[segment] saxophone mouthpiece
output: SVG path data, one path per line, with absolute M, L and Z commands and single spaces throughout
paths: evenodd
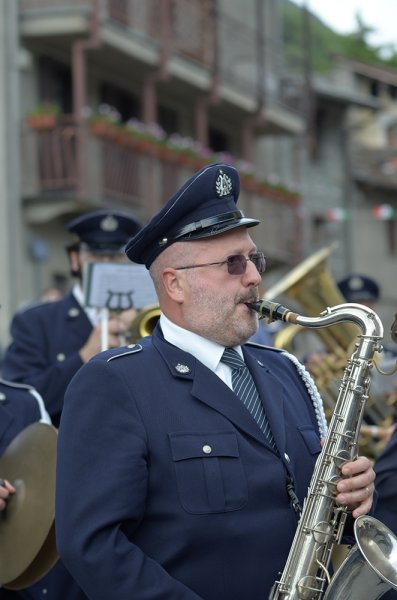
M 247 303 L 247 306 L 252 309 L 259 313 L 260 318 L 268 318 L 270 322 L 278 320 L 291 323 L 297 323 L 298 314 L 293 312 L 289 309 L 278 303 L 263 299 L 255 302 Z

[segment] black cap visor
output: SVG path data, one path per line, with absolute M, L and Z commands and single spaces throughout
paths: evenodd
M 254 219 L 246 218 L 241 211 L 233 211 L 204 219 L 184 226 L 179 229 L 172 232 L 166 237 L 159 241 L 159 246 L 165 246 L 177 241 L 185 241 L 210 237 L 220 234 L 238 227 L 250 227 L 258 225 L 261 221 Z
M 91 243 L 83 242 L 79 242 L 78 245 L 79 250 L 94 254 L 101 255 L 123 255 L 125 252 L 125 244 L 104 242 L 103 243 L 97 242 L 89 242 Z

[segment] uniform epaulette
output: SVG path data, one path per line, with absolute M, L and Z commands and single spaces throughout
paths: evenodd
M 0 385 L 3 385 L 7 387 L 29 391 L 33 390 L 35 388 L 29 384 L 25 384 L 11 381 L 0 378 Z
M 107 359 L 107 362 L 110 362 L 112 360 L 141 352 L 144 348 L 139 344 L 131 344 L 131 345 L 118 349 L 118 352 Z
M 251 342 L 249 341 L 244 345 L 254 347 L 271 350 L 278 352 L 283 352 L 284 350 L 280 348 L 277 348 L 273 346 L 262 344 L 255 342 Z
M 30 302 L 26 304 L 26 305 L 19 308 L 16 314 L 23 314 L 53 303 L 55 301 L 45 300 L 39 300 L 31 302 Z

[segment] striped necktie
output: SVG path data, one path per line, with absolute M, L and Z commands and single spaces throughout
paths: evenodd
M 232 348 L 225 348 L 221 361 L 231 367 L 232 371 L 232 382 L 233 390 L 253 417 L 272 448 L 276 448 L 275 442 L 272 434 L 271 429 L 253 379 L 250 372 L 245 363 L 236 350 Z

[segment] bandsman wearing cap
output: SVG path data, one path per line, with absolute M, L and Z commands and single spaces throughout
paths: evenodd
M 376 311 L 376 307 L 381 295 L 380 285 L 370 276 L 359 273 L 352 273 L 338 281 L 338 286 L 346 302 L 362 304 Z M 379 420 L 382 421 L 382 410 L 385 416 L 383 420 L 387 421 L 390 419 L 393 400 L 396 394 L 397 383 L 396 376 L 384 377 L 374 368 L 371 375 L 371 383 L 370 396 L 375 409 L 375 414 L 379 412 Z M 374 443 L 382 450 L 396 428 L 394 423 L 380 424 L 372 420 L 372 424 L 363 424 L 361 433 L 372 438 Z M 382 354 L 376 359 L 382 371 L 391 373 L 397 358 L 397 352 L 392 346 L 388 345 L 385 338 Z
M 85 308 L 82 287 L 82 277 L 84 265 L 93 261 L 125 262 L 125 246 L 130 237 L 137 233 L 141 226 L 134 218 L 124 212 L 105 209 L 82 214 L 68 223 L 67 229 L 74 238 L 67 249 L 71 271 L 76 280 L 72 290 L 59 300 L 45 303 L 39 303 L 17 312 L 11 324 L 12 341 L 5 354 L 2 374 L 9 380 L 34 385 L 43 398 L 54 425 L 58 428 L 60 419 L 66 387 L 77 370 L 95 354 L 101 350 L 101 326 L 95 310 Z M 63 562 L 59 561 L 46 576 L 28 589 L 15 592 L 0 590 L 0 594 L 7 594 L 6 598 L 36 599 L 43 598 L 58 600 L 85 600 L 86 596 L 64 567 Z M 136 314 L 132 309 L 125 320 L 125 315 L 109 320 L 108 347 L 120 346 L 119 334 L 123 333 Z
M 380 288 L 377 282 L 373 279 L 365 275 L 353 273 L 338 282 L 338 286 L 346 301 L 352 303 L 359 303 L 367 306 L 372 309 L 380 297 Z
M 125 260 L 125 246 L 129 238 L 140 229 L 140 224 L 129 215 L 123 212 L 104 209 L 82 214 L 68 223 L 67 229 L 75 239 L 68 245 L 67 250 L 71 272 L 75 279 L 73 289 L 58 301 L 37 304 L 17 312 L 13 319 L 11 326 L 12 341 L 4 356 L 3 373 L 7 379 L 35 386 L 43 398 L 54 425 L 58 426 L 62 408 L 64 392 L 70 380 L 76 371 L 96 353 L 101 350 L 101 327 L 100 318 L 97 310 L 85 308 L 82 287 L 83 266 L 92 261 L 106 261 L 119 262 Z M 109 347 L 120 346 L 119 334 L 123 333 L 135 315 L 135 310 L 124 319 L 120 317 L 109 320 Z
M 246 304 L 256 299 L 266 261 L 249 234 L 259 220 L 245 216 L 237 206 L 240 179 L 234 166 L 214 163 L 201 169 L 172 196 L 156 216 L 131 239 L 125 251 L 132 261 L 146 265 L 154 282 L 162 313 L 152 335 L 125 349 L 110 350 L 96 356 L 75 375 L 66 393 L 58 444 L 56 511 L 58 549 L 69 570 L 91 599 L 212 600 L 264 600 L 286 560 L 298 519 L 298 501 L 303 502 L 326 426 L 319 394 L 299 363 L 278 350 L 246 342 L 258 327 L 257 315 Z M 337 501 L 351 506 L 354 517 L 371 509 L 374 474 L 367 459 L 360 458 L 342 467 L 349 481 L 338 481 Z
M 6 452 L 16 436 L 33 423 L 44 423 L 50 425 L 51 421 L 44 405 L 43 399 L 32 386 L 15 383 L 0 379 L 0 457 Z M 18 491 L 14 485 L 14 479 L 7 480 L 0 467 L 0 515 L 3 519 L 10 501 L 17 502 L 19 506 L 19 512 L 28 509 L 23 499 L 26 492 L 23 487 L 25 482 L 20 485 Z M 16 592 L 12 592 L 5 588 L 1 588 L 2 584 L 10 583 L 0 579 L 0 600 L 26 597 Z M 29 540 L 29 531 L 22 531 L 15 521 L 14 531 L 20 535 L 23 541 Z M 12 571 L 6 564 L 8 552 L 2 557 L 1 574 Z M 35 491 L 29 490 L 32 495 L 46 493 L 38 487 Z M 15 470 L 15 480 L 20 480 L 20 473 Z M 21 562 L 21 574 L 27 567 Z M 14 510 L 14 518 L 18 511 Z M 44 513 L 47 519 L 49 515 Z M 11 527 L 9 531 L 13 531 Z

